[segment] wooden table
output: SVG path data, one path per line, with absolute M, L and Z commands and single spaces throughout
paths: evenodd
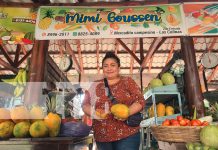
M 7 140 L 0 141 L 0 150 L 75 150 L 80 149 L 83 147 L 89 148 L 89 150 L 92 150 L 93 141 L 93 137 L 91 134 L 90 136 L 84 137 L 63 137 L 45 138 L 11 138 Z

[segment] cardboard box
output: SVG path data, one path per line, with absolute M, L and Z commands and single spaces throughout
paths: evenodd
M 158 141 L 158 145 L 160 150 L 187 150 L 185 144 L 187 143 L 170 143 L 168 142 Z

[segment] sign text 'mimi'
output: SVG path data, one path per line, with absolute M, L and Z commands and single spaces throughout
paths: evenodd
M 118 15 L 114 12 L 109 12 L 107 16 L 107 21 L 111 23 L 120 22 L 129 22 L 127 23 L 136 22 L 157 22 L 161 21 L 161 16 L 157 14 L 147 14 L 141 15 L 143 14 L 138 15 L 132 14 L 134 15 Z M 72 15 L 68 13 L 65 17 L 65 22 L 68 23 L 72 22 L 77 23 L 85 23 L 89 22 L 98 23 L 102 21 L 102 18 L 101 18 L 99 13 L 96 14 L 96 16 L 90 16 L 82 14 L 76 13 Z

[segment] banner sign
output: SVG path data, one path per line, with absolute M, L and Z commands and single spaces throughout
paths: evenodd
M 6 7 L 0 7 L 0 43 L 17 44 L 32 44 L 32 43 L 34 39 L 35 24 L 36 22 L 37 10 L 32 8 L 26 8 Z
M 152 6 L 116 7 L 118 8 L 112 7 L 59 7 L 43 6 L 39 9 L 37 17 L 36 28 L 36 39 L 40 40 L 59 39 L 76 39 L 99 38 L 125 38 L 140 37 L 177 36 L 184 35 L 185 33 L 182 10 L 182 4 L 172 4 L 170 5 Z
M 216 2 L 204 2 L 200 3 L 184 3 L 183 7 L 184 11 L 185 17 L 186 26 L 188 34 L 192 36 L 213 35 L 218 35 L 218 3 Z

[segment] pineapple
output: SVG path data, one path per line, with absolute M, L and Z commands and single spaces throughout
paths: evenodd
M 52 20 L 54 17 L 53 18 L 54 14 L 54 10 L 49 9 L 45 11 L 45 17 L 39 21 L 38 27 L 43 30 L 44 30 L 48 29 L 52 22 Z

